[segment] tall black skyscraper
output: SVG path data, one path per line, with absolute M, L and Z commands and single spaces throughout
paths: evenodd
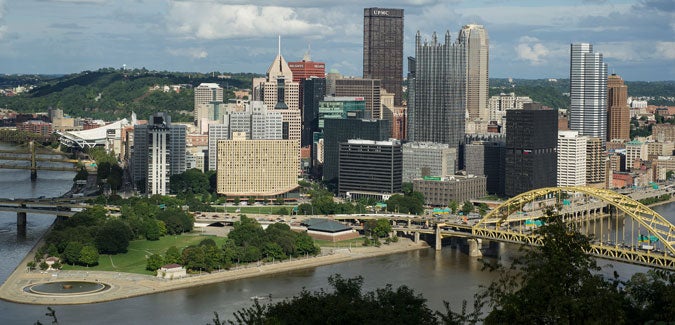
M 326 96 L 326 79 L 324 78 L 311 77 L 301 81 L 303 92 L 302 124 L 301 147 L 312 146 L 313 138 L 313 133 L 319 131 L 318 122 L 318 118 L 319 102 Z
M 382 82 L 382 87 L 390 93 L 395 93 L 394 105 L 401 106 L 402 100 L 403 58 L 404 10 L 400 9 L 376 8 L 364 8 L 363 77 L 369 79 L 380 79 Z
M 557 111 L 552 109 L 542 109 L 541 104 L 535 103 L 524 104 L 524 110 L 507 110 L 506 123 L 505 195 L 514 196 L 535 189 L 546 187 L 556 186 L 557 156 L 556 152 L 558 129 L 558 118 Z
M 323 180 L 331 183 L 335 183 L 339 175 L 339 153 L 340 143 L 346 142 L 351 139 L 356 139 L 380 141 L 388 140 L 391 133 L 391 123 L 386 120 L 356 119 L 326 119 L 324 122 L 324 153 Z

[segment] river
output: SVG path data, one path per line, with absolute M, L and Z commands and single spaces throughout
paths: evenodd
M 336 273 L 348 277 L 362 275 L 365 280 L 364 289 L 369 290 L 389 284 L 396 286 L 407 285 L 428 299 L 431 309 L 442 310 L 444 300 L 449 301 L 454 310 L 458 310 L 465 299 L 470 301 L 480 286 L 489 284 L 495 275 L 481 270 L 481 263 L 450 247 L 446 247 L 438 253 L 430 249 L 354 261 L 310 269 L 240 280 L 98 304 L 55 307 L 60 324 L 143 324 L 154 323 L 177 324 L 205 324 L 211 321 L 214 311 L 218 312 L 222 319 L 229 319 L 234 311 L 251 305 L 250 297 L 272 295 L 273 299 L 295 296 L 303 287 L 311 291 L 328 287 L 327 278 Z M 15 214 L 0 212 L 0 256 L 3 260 L 0 264 L 0 282 L 4 280 L 50 225 L 55 218 L 42 215 L 28 215 L 27 239 L 18 241 L 16 235 Z M 57 196 L 69 190 L 74 174 L 69 172 L 39 172 L 37 183 L 31 183 L 29 171 L 0 170 L 0 197 L 22 197 Z M 32 324 L 38 320 L 46 324 L 51 321 L 45 316 L 46 306 L 23 305 L 0 300 L 0 324 Z M 644 272 L 646 268 L 613 262 L 614 268 L 605 270 L 609 275 L 615 270 L 622 276 L 627 277 L 636 272 Z M 675 203 L 654 208 L 672 221 L 675 217 Z M 511 247 L 502 250 L 504 258 L 508 258 L 509 253 L 516 250 Z M 5 149 L 9 146 L 0 144 L 0 149 Z

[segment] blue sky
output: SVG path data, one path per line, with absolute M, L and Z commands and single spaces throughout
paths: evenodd
M 418 29 L 425 36 L 450 30 L 454 39 L 463 24 L 482 23 L 488 31 L 490 40 L 490 76 L 522 78 L 567 78 L 569 74 L 569 43 L 574 42 L 593 42 L 595 51 L 603 53 L 610 70 L 629 80 L 675 80 L 675 2 L 671 0 L 572 0 L 566 1 L 446 0 L 332 1 L 310 0 L 278 0 L 256 1 L 228 0 L 0 0 L 0 73 L 69 73 L 108 67 L 144 67 L 155 70 L 183 71 L 264 72 L 276 54 L 277 34 L 282 35 L 282 53 L 288 61 L 299 60 L 310 44 L 313 59 L 345 74 L 359 76 L 362 72 L 362 31 L 364 7 L 388 7 L 405 9 L 405 57 L 414 55 L 414 35 Z

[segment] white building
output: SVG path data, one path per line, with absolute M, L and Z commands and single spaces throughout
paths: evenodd
M 402 145 L 402 151 L 403 169 L 402 182 L 411 182 L 417 178 L 421 178 L 425 176 L 438 176 L 442 177 L 456 174 L 455 170 L 457 159 L 457 149 L 445 144 L 426 142 L 409 142 Z
M 578 131 L 558 131 L 557 154 L 557 186 L 586 186 L 586 169 L 587 165 L 586 156 L 586 151 L 588 138 L 584 136 L 580 136 Z
M 528 103 L 532 103 L 533 101 L 530 97 L 524 96 L 516 96 L 513 92 L 507 94 L 503 93 L 497 96 L 491 96 L 488 101 L 489 119 L 491 121 L 497 121 L 501 125 L 505 125 L 504 119 L 506 115 L 506 110 L 515 109 L 523 109 L 523 104 Z
M 204 120 L 209 121 L 216 120 L 217 118 L 215 110 L 223 103 L 224 93 L 222 87 L 215 83 L 201 83 L 200 85 L 194 88 L 194 120 L 198 123 L 198 127 L 200 127 Z

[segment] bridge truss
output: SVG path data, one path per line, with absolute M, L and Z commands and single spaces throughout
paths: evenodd
M 533 231 L 546 219 L 545 209 L 552 209 L 563 216 L 563 220 L 591 239 L 591 247 L 588 253 L 596 257 L 654 267 L 675 270 L 675 226 L 652 209 L 626 196 L 609 190 L 586 187 L 548 187 L 523 193 L 506 201 L 486 215 L 472 227 L 472 233 L 475 237 L 507 242 L 541 245 L 543 240 Z

